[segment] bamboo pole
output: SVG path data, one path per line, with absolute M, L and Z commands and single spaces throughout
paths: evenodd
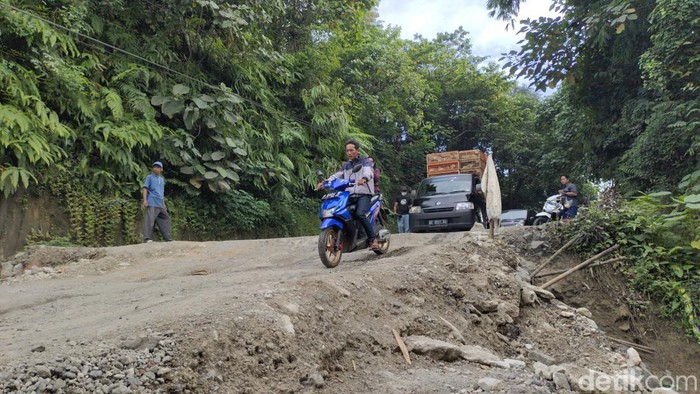
M 616 338 L 608 336 L 607 337 L 608 339 L 614 342 L 624 345 L 632 347 L 640 351 L 648 353 L 654 353 L 656 350 L 653 348 L 641 345 L 631 342 Z
M 564 251 L 576 242 L 581 236 L 580 232 L 578 235 L 577 235 L 569 241 L 558 250 L 555 253 L 555 254 L 550 257 L 543 263 L 534 270 L 530 275 L 533 277 L 552 261 L 555 258 Z
M 545 289 L 565 278 L 579 270 L 589 265 L 593 262 L 602 257 L 618 249 L 620 244 L 617 244 L 592 257 L 580 264 L 570 269 L 558 276 L 545 283 L 545 284 L 539 287 Z
M 457 327 L 445 319 L 441 316 L 438 317 L 445 323 L 445 325 L 449 327 L 457 338 L 462 344 L 466 344 L 466 340 L 465 339 Z
M 392 331 L 405 360 L 408 364 L 411 364 L 411 360 L 407 349 L 405 344 L 400 335 L 396 329 L 392 329 Z
M 617 258 L 616 258 L 597 263 L 593 264 L 592 264 L 587 268 L 592 268 L 612 263 L 624 260 L 627 258 L 625 257 L 619 257 Z M 564 270 L 559 270 L 545 273 L 538 275 L 532 278 L 541 278 L 560 274 L 565 272 L 569 270 L 567 269 L 562 269 Z

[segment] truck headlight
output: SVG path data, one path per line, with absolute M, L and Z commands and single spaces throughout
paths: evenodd
M 474 209 L 474 204 L 471 202 L 461 202 L 456 204 L 455 209 L 457 211 L 467 210 L 471 210 Z
M 422 208 L 419 206 L 414 206 L 410 208 L 409 213 L 420 213 L 422 212 Z

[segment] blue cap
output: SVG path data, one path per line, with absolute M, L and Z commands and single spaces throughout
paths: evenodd
M 163 164 L 159 161 L 155 161 L 152 165 L 153 166 L 157 166 L 163 168 Z

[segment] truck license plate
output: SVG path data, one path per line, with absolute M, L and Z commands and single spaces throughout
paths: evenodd
M 449 224 L 447 219 L 439 219 L 437 220 L 429 220 L 429 226 L 441 226 Z

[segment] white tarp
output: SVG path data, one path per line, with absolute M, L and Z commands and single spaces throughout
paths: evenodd
M 492 155 L 488 155 L 486 166 L 481 184 L 482 184 L 482 190 L 485 194 L 486 198 L 486 206 L 488 218 L 492 226 L 495 225 L 497 226 L 500 221 L 501 212 L 502 208 L 500 187 L 495 166 Z

